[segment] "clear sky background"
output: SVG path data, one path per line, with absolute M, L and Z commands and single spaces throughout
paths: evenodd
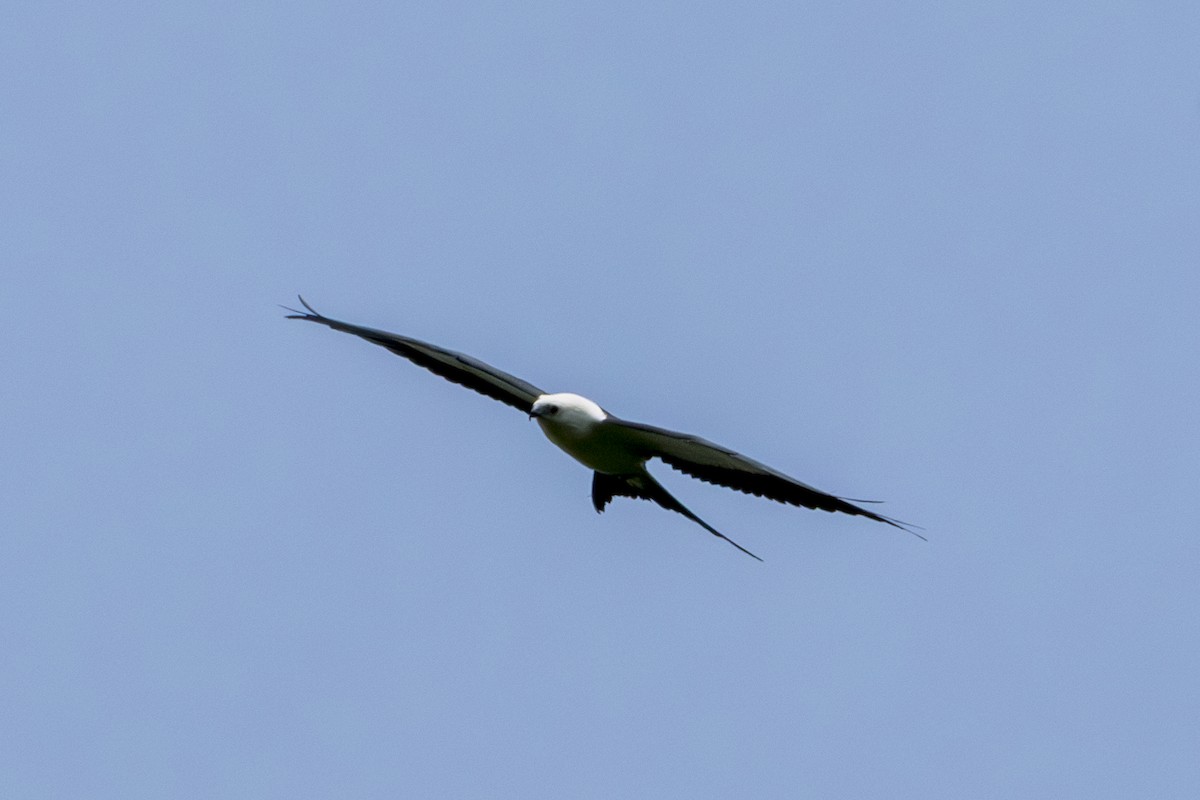
M 1 313 L 0 794 L 11 798 L 646 797 L 1193 798 L 1200 795 L 1200 538 L 1196 521 L 1200 466 L 1200 8 L 1194 3 L 835 4 L 297 3 L 46 3 L 9 5 L 0 24 Z M 353 338 L 282 317 L 298 291 L 324 313 L 464 350 L 549 389 L 583 393 L 623 417 L 702 434 L 833 493 L 886 500 L 884 512 L 925 527 L 929 543 L 872 522 L 781 506 L 655 470 L 699 514 L 767 560 L 760 565 L 680 517 L 629 499 L 594 513 L 588 472 L 555 449 L 525 417 Z

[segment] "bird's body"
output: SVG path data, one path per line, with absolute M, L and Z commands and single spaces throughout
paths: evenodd
M 624 474 L 636 472 L 644 466 L 646 460 L 625 446 L 605 428 L 609 415 L 594 402 L 584 397 L 569 393 L 558 393 L 539 397 L 530 412 L 548 439 L 573 458 L 590 469 L 607 474 Z
M 645 464 L 654 458 L 698 479 L 792 505 L 863 516 L 918 535 L 896 520 L 868 511 L 840 497 L 824 493 L 753 460 L 701 438 L 617 418 L 586 397 L 569 393 L 546 393 L 534 385 L 468 356 L 411 338 L 324 317 L 299 298 L 306 311 L 294 311 L 289 317 L 311 321 L 354 335 L 384 347 L 441 376 L 527 413 L 536 422 L 549 440 L 581 464 L 593 470 L 592 500 L 598 513 L 616 496 L 649 500 L 686 517 L 758 560 L 757 556 L 726 537 L 681 504 L 648 471 Z

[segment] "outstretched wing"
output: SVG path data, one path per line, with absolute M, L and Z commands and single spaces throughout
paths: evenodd
M 675 469 L 698 479 L 790 505 L 860 516 L 888 524 L 925 539 L 903 523 L 860 507 L 845 499 L 823 492 L 745 456 L 694 435 L 684 434 L 648 425 L 620 420 L 610 416 L 603 424 L 612 426 L 615 432 L 644 459 L 657 458 Z
M 545 393 L 541 389 L 470 356 L 397 334 L 347 323 L 325 317 L 299 297 L 299 301 L 307 312 L 284 307 L 293 313 L 287 318 L 304 320 L 322 324 L 332 329 L 352 334 L 372 343 L 381 346 L 450 381 L 528 413 L 537 397 Z

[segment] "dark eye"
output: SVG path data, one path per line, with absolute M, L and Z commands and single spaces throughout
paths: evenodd
M 555 405 L 550 405 L 547 409 L 547 414 L 552 416 L 558 413 L 559 407 Z

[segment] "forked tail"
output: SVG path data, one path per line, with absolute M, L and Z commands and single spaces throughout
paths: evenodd
M 716 537 L 724 540 L 742 552 L 761 562 L 761 558 L 723 534 L 696 515 L 671 494 L 651 475 L 647 472 L 631 475 L 613 475 L 595 472 L 593 483 L 593 502 L 597 512 L 602 512 L 606 504 L 615 496 L 622 496 L 653 501 L 665 509 L 681 514 L 701 526 Z

